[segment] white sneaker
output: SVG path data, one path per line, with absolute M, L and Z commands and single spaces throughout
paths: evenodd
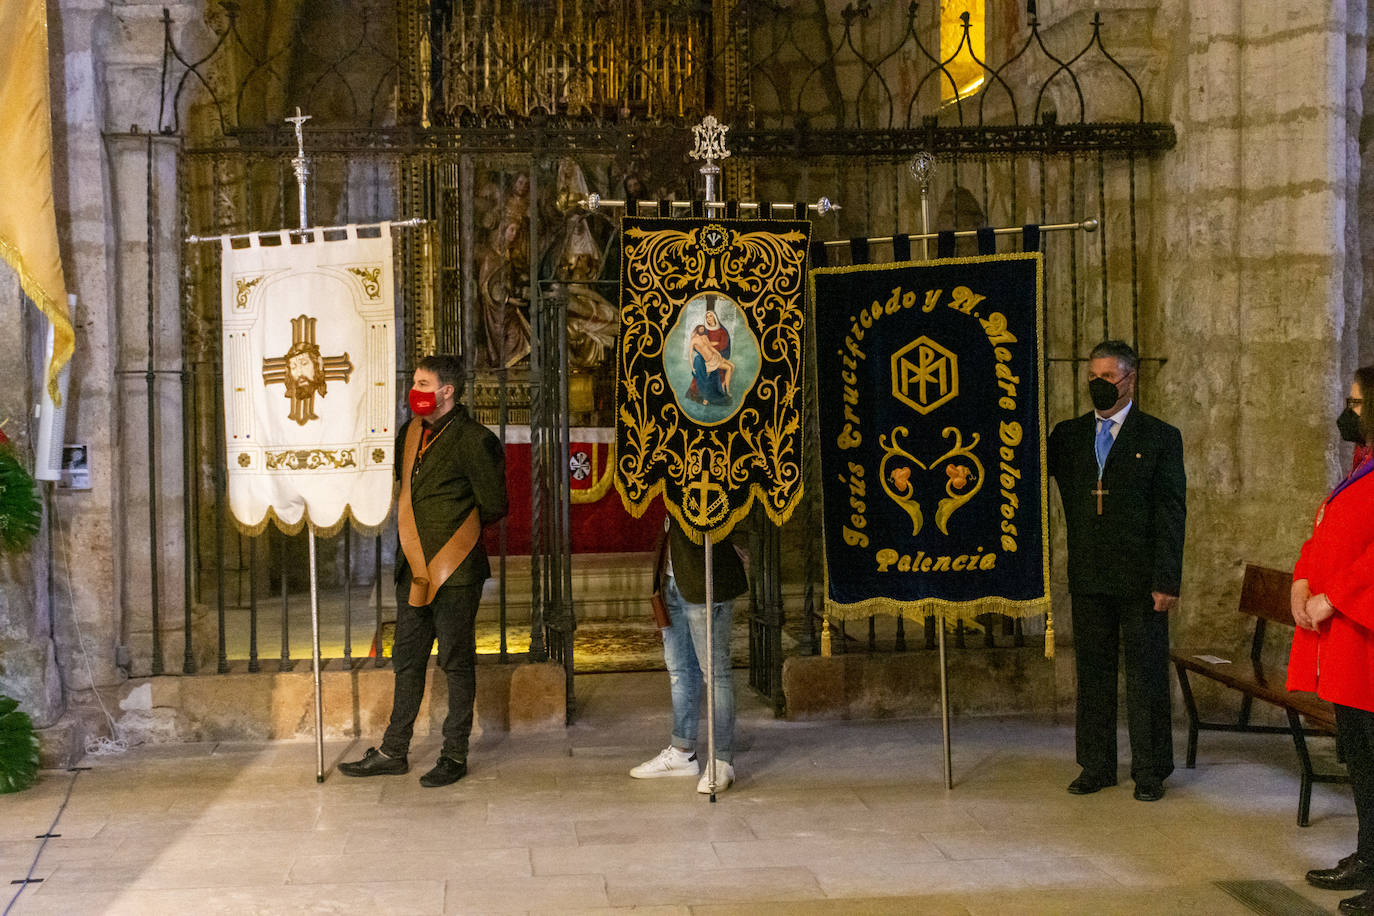
M 730 763 L 717 759 L 715 763 L 716 775 L 716 793 L 725 792 L 733 784 L 735 776 L 733 767 Z M 703 771 L 697 787 L 697 792 L 701 794 L 712 794 L 709 785 L 710 776 L 709 767 Z
M 631 769 L 629 774 L 634 778 L 644 779 L 664 777 L 697 775 L 700 770 L 695 752 L 685 752 L 669 745 L 655 757 Z

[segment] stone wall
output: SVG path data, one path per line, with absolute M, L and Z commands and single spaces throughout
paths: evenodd
M 0 640 L 18 637 L 29 644 L 4 651 L 6 669 L 27 671 L 28 686 L 11 681 L 5 689 L 20 696 L 41 727 L 52 726 L 65 711 L 80 718 L 87 703 L 63 698 L 121 682 L 130 638 L 147 627 L 147 432 L 126 370 L 144 368 L 146 305 L 158 309 L 153 336 L 176 358 L 178 218 L 175 162 L 163 137 L 152 143 L 152 198 L 148 196 L 150 158 L 146 132 L 157 124 L 163 42 L 162 3 L 108 3 L 101 0 L 68 0 L 50 5 L 49 36 L 53 109 L 54 193 L 67 289 L 78 298 L 72 317 L 76 338 L 66 416 L 66 441 L 88 445 L 92 488 L 84 491 L 50 490 L 45 533 L 32 557 L 37 569 L 9 560 L 0 572 L 0 591 L 7 596 Z M 32 429 L 25 421 L 37 390 L 30 380 L 42 371 L 41 347 L 33 340 L 4 348 L 0 363 L 8 379 L 23 380 L 0 391 L 6 414 L 15 420 L 8 432 L 26 452 Z M 6 338 L 35 325 L 10 279 L 0 284 L 0 310 L 6 314 Z M 170 538 L 159 545 L 167 554 L 165 587 L 179 593 L 179 543 Z M 180 436 L 159 447 L 157 461 L 175 470 L 180 464 Z M 160 472 L 159 487 L 179 501 L 180 480 Z M 142 470 L 145 483 L 131 490 L 128 481 Z M 147 271 L 151 220 L 154 270 Z M 190 6 L 172 6 L 173 14 L 189 17 Z M 75 735 L 85 730 L 62 727 L 53 734 Z M 159 381 L 161 398 L 170 389 Z M 169 518 L 181 514 L 172 504 Z
M 40 729 L 53 725 L 64 712 L 65 706 L 52 629 L 52 617 L 47 584 L 49 534 L 46 523 L 27 554 L 0 554 L 0 693 L 16 699 Z M 30 418 L 30 407 L 41 383 L 38 375 L 42 354 L 39 331 L 47 326 L 37 311 L 21 296 L 17 274 L 0 261 L 0 355 L 0 363 L 14 369 L 16 385 L 0 386 L 0 416 L 5 434 L 21 461 L 29 466 L 32 456 L 32 436 L 38 423 Z
M 139 678 L 99 691 L 113 715 L 118 736 L 131 743 L 313 739 L 315 732 L 313 675 L 308 668 L 294 672 Z M 560 664 L 504 664 L 478 663 L 474 709 L 474 738 L 490 732 L 524 733 L 564 728 L 566 712 L 566 681 Z M 325 739 L 380 737 L 389 721 L 394 681 L 391 670 L 366 664 L 346 669 L 332 665 L 321 672 L 321 704 Z M 415 731 L 417 740 L 440 733 L 447 711 L 447 682 L 441 670 L 431 664 Z

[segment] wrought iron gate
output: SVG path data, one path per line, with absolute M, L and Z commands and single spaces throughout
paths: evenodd
M 1142 281 L 1139 252 L 1148 246 L 1149 161 L 1175 143 L 1171 126 L 1148 121 L 1140 85 L 1109 50 L 1098 15 L 1069 12 L 1043 23 L 1031 11 L 992 20 L 986 55 L 975 50 L 974 23 L 964 21 L 954 47 L 941 46 L 940 4 L 856 1 L 828 20 L 803 3 L 561 0 L 506 4 L 452 0 L 416 4 L 375 0 L 355 7 L 346 39 L 325 27 L 333 4 L 302 4 L 286 23 L 248 22 L 227 2 L 208 15 L 212 43 L 195 56 L 178 46 L 168 20 L 161 133 L 179 137 L 182 216 L 189 233 L 236 232 L 286 224 L 295 191 L 287 165 L 294 147 L 283 119 L 295 105 L 316 117 L 306 129 L 312 214 L 336 222 L 424 216 L 432 223 L 397 247 L 403 383 L 416 355 L 435 349 L 462 354 L 467 370 L 466 402 L 494 426 L 530 426 L 529 653 L 564 663 L 572 715 L 573 606 L 567 458 L 571 417 L 604 421 L 606 379 L 580 374 L 570 338 L 571 281 L 614 298 L 615 225 L 577 210 L 565 162 L 578 167 L 590 191 L 649 199 L 694 195 L 685 158 L 691 124 L 710 111 L 732 126 L 725 197 L 785 201 L 829 196 L 845 208 L 816 222 L 815 237 L 834 239 L 920 231 L 919 190 L 907 171 L 913 154 L 935 155 L 933 226 L 941 229 L 1099 218 L 1097 235 L 1046 236 L 1047 354 L 1052 415 L 1078 411 L 1077 364 L 1096 339 L 1112 334 L 1143 346 L 1148 367 L 1161 359 L 1152 349 L 1153 304 Z M 187 606 L 212 592 L 217 614 L 217 671 L 231 669 L 224 620 L 238 603 L 248 606 L 248 668 L 257 671 L 260 579 L 273 578 L 281 592 L 281 667 L 290 666 L 290 539 L 243 538 L 225 520 L 221 464 L 216 254 L 193 246 L 182 253 L 183 425 L 190 478 Z M 781 709 L 783 655 L 818 651 L 818 506 L 813 495 L 787 530 L 766 528 L 754 543 L 749 682 Z M 345 532 L 323 549 L 327 574 L 342 584 L 345 660 L 355 663 L 350 628 L 354 585 L 370 579 L 380 631 L 382 574 L 392 547 L 380 537 L 367 544 Z M 592 219 L 600 273 L 575 277 L 540 255 L 576 220 Z M 513 594 L 503 527 L 498 575 L 500 660 L 509 659 Z M 947 98 L 957 64 L 970 62 L 983 79 L 979 90 Z M 1024 643 L 1029 634 L 988 621 L 982 641 Z M 512 360 L 507 331 L 527 323 L 528 354 Z M 492 255 L 494 229 L 523 245 Z M 184 669 L 197 668 L 187 627 Z M 787 600 L 800 618 L 785 630 Z M 154 674 L 164 665 L 159 651 L 149 657 Z M 906 647 L 900 620 L 893 647 Z

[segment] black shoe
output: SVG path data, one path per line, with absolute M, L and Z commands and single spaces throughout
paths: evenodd
M 1367 890 L 1362 894 L 1340 901 L 1337 911 L 1342 914 L 1374 914 L 1374 890 Z
M 1133 796 L 1136 800 L 1148 802 L 1158 801 L 1164 797 L 1165 791 L 1161 780 L 1147 779 L 1141 779 L 1136 782 Z
M 466 775 L 466 764 L 441 755 L 436 762 L 436 766 L 420 778 L 419 783 L 425 787 L 441 787 L 455 783 Z
M 369 748 L 359 761 L 340 763 L 337 768 L 341 774 L 352 777 L 363 777 L 379 775 L 401 775 L 407 773 L 409 768 L 406 756 L 388 757 L 375 748 Z
M 1076 795 L 1084 795 L 1094 793 L 1106 787 L 1115 786 L 1117 782 L 1116 778 L 1096 775 L 1084 770 L 1068 787 L 1068 793 Z
M 1360 858 L 1357 854 L 1353 853 L 1338 862 L 1335 867 L 1327 869 L 1315 869 L 1307 872 L 1305 878 L 1310 885 L 1327 890 L 1349 890 L 1356 889 L 1365 890 L 1374 889 L 1374 865 Z

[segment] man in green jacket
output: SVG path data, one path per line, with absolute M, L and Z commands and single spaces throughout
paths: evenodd
M 419 779 L 423 787 L 451 785 L 465 775 L 475 693 L 475 621 L 484 581 L 491 571 L 480 537 L 481 529 L 505 516 L 507 509 L 503 450 L 500 441 L 455 401 L 462 365 L 456 356 L 432 355 L 419 360 L 408 402 L 415 416 L 400 429 L 397 439 L 397 478 L 401 485 L 396 509 L 400 547 L 396 562 L 397 617 L 392 657 L 395 681 L 392 715 L 380 748 L 369 748 L 361 760 L 339 764 L 339 772 L 349 776 L 398 775 L 409 771 L 407 756 L 415 719 L 422 701 L 430 655 L 437 637 L 438 661 L 448 684 L 448 712 L 443 727 L 443 746 L 435 767 Z
M 662 593 L 669 612 L 670 626 L 662 630 L 665 662 L 670 678 L 674 728 L 669 746 L 656 756 L 629 771 L 634 779 L 698 775 L 699 709 L 705 674 L 707 609 L 705 602 L 705 552 L 702 544 L 696 544 L 675 521 L 668 520 L 667 566 L 662 581 Z M 727 790 L 734 781 L 733 740 L 735 711 L 731 651 L 733 599 L 747 592 L 748 582 L 743 559 L 729 538 L 714 542 L 712 556 L 713 580 L 711 624 L 715 723 L 716 792 Z M 698 781 L 697 792 L 711 793 L 708 770 Z

